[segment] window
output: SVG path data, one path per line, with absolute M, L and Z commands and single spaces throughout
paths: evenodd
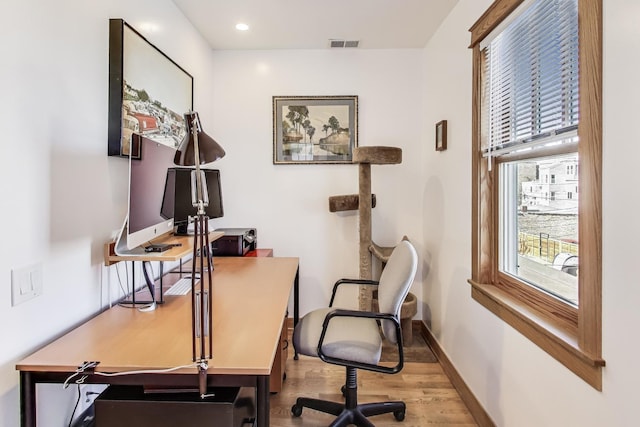
M 557 191 L 536 195 L 543 199 L 543 203 L 535 205 L 527 204 L 526 198 L 531 196 L 531 185 L 535 180 L 535 168 L 563 168 L 563 162 L 577 160 L 577 154 L 571 154 L 557 157 L 500 163 L 498 173 L 499 177 L 499 270 L 516 278 L 526 285 L 540 290 L 574 307 L 578 305 L 578 283 L 577 279 L 578 265 L 578 200 L 563 199 Z M 564 184 L 557 184 L 558 189 L 564 188 Z M 570 262 L 572 269 L 566 268 Z
M 470 280 L 473 298 L 527 337 L 597 389 L 601 390 L 601 371 L 604 361 L 601 356 L 601 139 L 602 0 L 496 0 L 471 29 L 474 59 L 473 112 L 473 199 L 472 276 Z

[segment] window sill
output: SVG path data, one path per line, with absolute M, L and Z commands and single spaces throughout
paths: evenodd
M 523 303 L 507 292 L 493 285 L 478 283 L 472 280 L 468 280 L 472 287 L 472 298 L 529 339 L 597 390 L 602 391 L 602 367 L 606 364 L 603 359 L 586 353 L 580 349 L 578 342 L 578 332 L 576 328 L 530 307 Z

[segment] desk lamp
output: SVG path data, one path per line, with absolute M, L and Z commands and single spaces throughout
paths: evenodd
M 217 142 L 203 131 L 198 114 L 190 111 L 184 114 L 186 126 L 186 135 L 177 150 L 174 160 L 175 164 L 181 166 L 195 166 L 195 170 L 192 174 L 192 186 L 195 182 L 195 191 L 192 190 L 192 202 L 197 211 L 194 227 L 192 269 L 191 279 L 192 311 L 192 357 L 194 362 L 198 362 L 199 376 L 199 389 L 201 396 L 206 395 L 208 359 L 212 359 L 212 274 L 213 266 L 209 236 L 208 218 L 205 213 L 205 207 L 208 203 L 208 197 L 204 189 L 200 166 L 217 160 L 225 156 L 225 151 Z M 198 258 L 201 282 L 200 292 L 196 293 L 195 286 Z M 204 259 L 206 253 L 207 269 L 204 268 Z M 203 277 L 206 270 L 207 280 Z

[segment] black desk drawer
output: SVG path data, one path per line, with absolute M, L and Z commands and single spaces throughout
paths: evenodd
M 144 393 L 142 386 L 115 386 L 111 385 L 95 401 L 95 417 L 96 427 L 186 427 L 194 426 L 237 427 L 252 425 L 255 418 L 255 390 L 251 388 L 219 388 L 210 390 L 215 396 L 202 400 L 197 392 L 173 393 Z

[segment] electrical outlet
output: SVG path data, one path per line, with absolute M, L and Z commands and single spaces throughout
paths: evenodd
M 11 274 L 12 296 L 12 306 L 15 306 L 43 294 L 43 278 L 42 263 L 37 263 L 32 265 L 17 269 L 12 270 Z

